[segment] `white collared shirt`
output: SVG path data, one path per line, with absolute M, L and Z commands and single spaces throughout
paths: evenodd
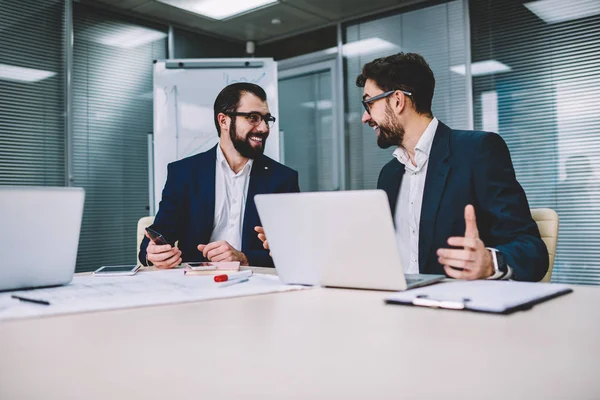
M 217 147 L 216 168 L 215 183 L 215 207 L 213 231 L 209 242 L 224 240 L 237 250 L 241 252 L 243 220 L 248 189 L 253 160 L 249 160 L 244 166 L 241 171 L 236 174 L 229 165 L 219 144 Z
M 419 236 L 421 209 L 429 156 L 438 123 L 437 118 L 433 118 L 416 145 L 415 152 L 416 167 L 411 162 L 407 151 L 399 146 L 392 155 L 406 167 L 399 191 L 394 216 L 397 243 L 401 260 L 405 273 L 410 274 L 419 274 Z

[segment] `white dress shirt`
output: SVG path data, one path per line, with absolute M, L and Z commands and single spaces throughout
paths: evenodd
M 225 240 L 236 250 L 241 251 L 243 221 L 250 176 L 253 160 L 249 160 L 244 166 L 241 171 L 236 174 L 230 167 L 226 159 L 220 146 L 217 147 L 215 186 L 215 210 L 213 228 L 210 242 Z
M 419 274 L 419 234 L 421 210 L 429 156 L 438 123 L 437 118 L 433 118 L 416 145 L 415 152 L 415 161 L 417 165 L 413 165 L 406 150 L 399 146 L 392 155 L 406 167 L 399 191 L 394 216 L 397 243 L 401 260 L 405 273 L 410 274 Z

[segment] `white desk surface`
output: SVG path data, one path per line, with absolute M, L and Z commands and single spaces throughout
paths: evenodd
M 381 399 L 388 398 L 425 399 L 441 398 L 478 399 L 600 399 L 600 288 L 575 286 L 575 292 L 536 306 L 530 311 L 504 316 L 390 305 L 384 305 L 385 292 L 336 289 L 320 289 L 191 303 L 13 321 L 0 323 L 0 399 L 220 399 L 224 398 L 261 399 Z

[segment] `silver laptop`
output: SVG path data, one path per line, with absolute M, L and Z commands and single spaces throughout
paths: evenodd
M 445 279 L 443 275 L 405 275 L 400 261 L 392 218 L 386 193 L 381 190 L 269 194 L 255 195 L 255 201 L 259 215 L 267 236 L 278 275 L 283 282 L 293 284 L 318 285 L 324 286 L 398 291 L 433 283 Z
M 0 219 L 2 226 L 0 230 L 0 252 L 2 259 L 0 266 L 0 290 L 8 290 L 60 285 L 69 283 L 72 279 L 75 269 L 80 230 L 84 203 L 84 190 L 80 188 L 50 187 L 0 186 Z

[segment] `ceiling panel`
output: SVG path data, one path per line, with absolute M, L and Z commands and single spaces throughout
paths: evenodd
M 335 21 L 342 20 L 354 16 L 373 12 L 377 12 L 377 10 L 386 9 L 391 7 L 400 5 L 407 2 L 402 0 L 279 0 L 290 5 Z
M 117 7 L 124 9 L 131 9 L 153 1 L 154 0 L 97 0 L 97 2 Z
M 288 34 L 294 32 L 315 28 L 325 25 L 331 21 L 314 14 L 292 7 L 286 4 L 278 4 L 258 11 L 242 15 L 216 24 L 212 28 L 215 33 L 228 36 L 240 40 L 253 40 L 257 42 Z M 272 20 L 276 18 L 280 20 L 281 24 L 272 24 Z
M 131 11 L 153 17 L 157 19 L 173 23 L 173 24 L 185 27 L 190 27 L 213 32 L 213 26 L 218 23 L 218 22 L 181 9 L 179 8 L 155 1 L 151 1 L 142 5 L 131 10 Z
M 78 0 L 88 3 L 100 3 L 110 7 L 124 9 L 159 22 L 168 23 L 178 26 L 204 31 L 210 34 L 239 41 L 253 40 L 257 42 L 270 41 L 287 36 L 294 35 L 340 21 L 388 10 L 395 7 L 423 2 L 427 0 L 280 0 L 280 3 L 222 21 L 213 20 L 154 0 Z M 271 24 L 272 19 L 281 19 L 281 24 Z M 226 0 L 222 0 L 222 5 L 226 7 Z

